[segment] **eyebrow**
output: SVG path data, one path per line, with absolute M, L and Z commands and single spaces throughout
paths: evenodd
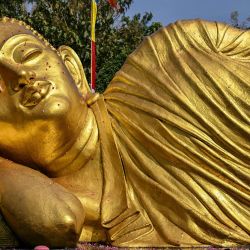
M 14 51 L 21 48 L 21 49 L 26 50 L 24 49 L 34 48 L 41 49 L 41 50 L 45 48 L 39 44 L 35 43 L 33 43 L 33 41 L 26 41 L 24 42 L 23 42 L 17 45 L 14 49 Z M 28 45 L 30 46 L 26 47 L 25 46 L 27 42 L 29 43 Z
M 0 51 L 5 45 L 6 47 L 6 44 L 13 39 L 14 36 L 16 40 L 18 38 L 21 36 L 26 36 L 24 41 L 18 41 L 17 43 L 13 42 L 18 46 L 19 46 L 27 42 L 28 43 L 35 43 L 36 45 L 41 47 L 42 49 L 42 46 L 46 47 L 46 43 L 45 45 L 44 42 L 39 39 L 39 38 L 29 34 L 21 33 L 19 34 L 17 34 L 12 36 L 7 39 L 4 39 L 2 45 L 0 47 Z

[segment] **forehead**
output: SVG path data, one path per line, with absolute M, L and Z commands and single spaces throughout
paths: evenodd
M 31 35 L 35 37 L 32 31 L 27 29 L 22 25 L 20 25 L 17 21 L 16 23 L 0 22 L 0 47 L 10 38 L 18 34 L 27 34 Z
M 0 21 L 0 50 L 6 42 L 6 40 L 8 44 L 12 39 L 10 38 L 19 37 L 19 39 L 16 39 L 17 43 L 20 38 L 22 41 L 25 37 L 29 40 L 36 40 L 36 43 L 44 46 L 44 45 L 48 48 L 49 48 L 55 52 L 59 55 L 58 51 L 40 34 L 28 25 L 21 21 L 18 21 L 13 19 L 9 19 L 7 18 L 8 21 Z M 22 40 L 21 37 L 23 38 Z

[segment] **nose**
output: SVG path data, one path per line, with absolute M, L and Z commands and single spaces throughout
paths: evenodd
M 32 84 L 34 80 L 36 75 L 35 76 L 35 72 L 31 71 L 20 70 L 18 71 L 17 72 L 18 77 L 17 84 L 16 83 L 13 89 L 16 91 L 18 91 L 27 85 Z
M 10 74 L 12 79 L 14 76 L 15 80 L 13 80 L 14 83 L 12 87 L 15 91 L 18 91 L 27 85 L 32 84 L 36 76 L 35 72 L 34 72 L 30 70 L 24 70 L 22 65 L 17 63 L 12 62 L 8 59 L 1 53 L 0 54 L 0 73 L 2 76 L 7 75 L 8 75 L 8 71 Z

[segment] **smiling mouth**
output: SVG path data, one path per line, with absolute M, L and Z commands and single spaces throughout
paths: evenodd
M 21 101 L 21 104 L 26 107 L 33 107 L 37 105 L 47 96 L 50 91 L 51 83 L 47 81 L 37 81 L 32 85 L 26 85 L 24 88 L 24 90 Z

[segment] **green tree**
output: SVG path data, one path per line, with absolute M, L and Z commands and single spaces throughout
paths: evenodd
M 27 13 L 26 8 L 25 1 L 21 0 L 10 1 L 0 0 L 0 14 L 1 18 L 3 16 L 15 17 L 24 18 L 24 15 L 25 17 Z
M 79 56 L 85 68 L 87 79 L 90 79 L 90 26 L 91 0 L 15 0 L 7 2 L 0 0 L 0 15 L 13 17 L 24 21 L 32 26 L 46 38 L 55 47 L 65 44 L 73 48 Z M 126 58 L 139 44 L 143 39 L 143 37 L 152 33 L 162 26 L 160 23 L 151 23 L 153 17 L 151 13 L 147 13 L 143 15 L 138 14 L 131 18 L 126 16 L 126 12 L 134 0 L 118 0 L 119 5 L 119 9 L 112 9 L 107 2 L 107 0 L 100 0 L 98 7 L 98 12 L 96 28 L 97 56 L 97 91 L 102 92 L 113 77 L 116 71 L 120 69 Z

